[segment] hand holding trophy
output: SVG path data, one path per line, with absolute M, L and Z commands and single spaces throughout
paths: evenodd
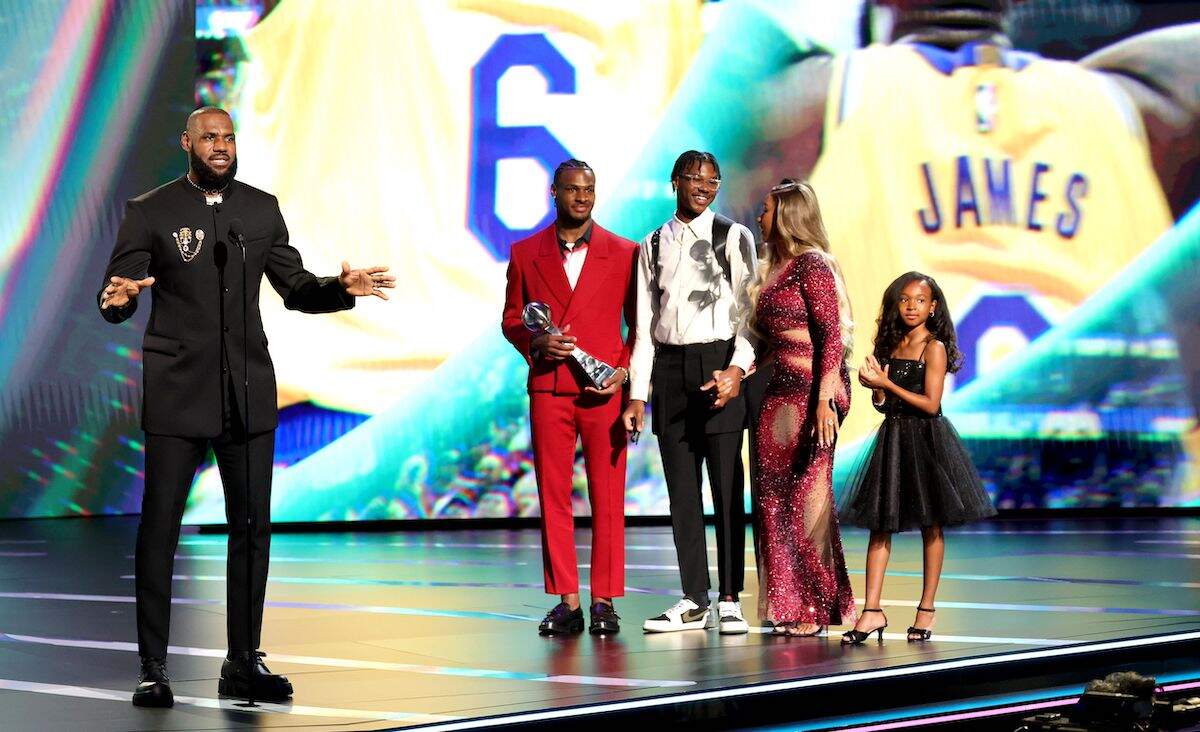
M 592 387 L 598 390 L 604 390 L 616 373 L 616 369 L 575 346 L 570 352 L 571 357 L 581 366 Z M 542 302 L 530 302 L 524 308 L 522 318 L 524 325 L 535 334 L 547 333 L 553 335 L 562 335 L 562 331 L 552 321 L 550 307 Z

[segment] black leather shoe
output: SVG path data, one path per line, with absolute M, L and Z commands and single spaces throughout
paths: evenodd
M 142 657 L 139 683 L 134 692 L 132 700 L 133 705 L 141 707 L 153 707 L 157 708 L 172 707 L 174 701 L 167 674 L 165 659 L 159 658 Z
M 590 618 L 589 633 L 596 635 L 617 634 L 620 630 L 619 621 L 619 616 L 611 604 L 603 602 L 594 602 L 590 608 Z
M 276 702 L 286 701 L 292 696 L 293 687 L 285 676 L 271 673 L 262 659 L 266 654 L 260 651 L 252 652 L 231 652 L 223 663 L 218 689 L 220 695 L 241 698 L 251 698 L 257 701 Z
M 566 603 L 560 603 L 546 613 L 544 620 L 539 624 L 539 633 L 543 635 L 553 635 L 582 633 L 584 626 L 583 612 L 581 607 L 571 610 Z

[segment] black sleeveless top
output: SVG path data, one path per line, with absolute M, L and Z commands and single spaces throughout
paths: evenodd
M 889 366 L 888 374 L 891 381 L 901 388 L 916 394 L 924 394 L 925 369 L 926 363 L 922 360 L 917 360 L 894 358 L 885 359 L 883 363 Z M 895 395 L 887 394 L 885 401 L 880 410 L 889 415 L 922 417 L 929 418 L 942 415 L 940 407 L 937 415 L 932 415 L 906 402 Z

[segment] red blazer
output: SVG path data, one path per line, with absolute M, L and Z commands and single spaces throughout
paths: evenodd
M 502 332 L 530 365 L 528 388 L 530 392 L 580 393 L 586 383 L 578 364 L 571 358 L 557 362 L 531 358 L 530 345 L 533 335 L 522 323 L 523 307 L 530 302 L 541 301 L 550 307 L 552 320 L 560 328 L 571 326 L 569 334 L 578 338 L 576 346 L 614 367 L 628 368 L 635 331 L 634 327 L 637 245 L 594 224 L 583 269 L 573 292 L 567 278 L 557 240 L 556 225 L 552 225 L 513 245 L 507 275 L 506 300 L 502 317 Z M 623 339 L 621 329 L 623 315 L 627 328 L 627 334 Z

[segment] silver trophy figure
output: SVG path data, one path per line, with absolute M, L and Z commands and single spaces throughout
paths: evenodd
M 603 389 L 606 383 L 616 373 L 616 369 L 591 355 L 576 346 L 571 352 L 572 357 L 576 360 L 593 386 L 598 389 Z M 562 335 L 561 331 L 552 321 L 550 307 L 544 303 L 538 302 L 529 302 L 523 310 L 523 323 L 532 332 L 536 334 L 547 333 L 553 335 Z

